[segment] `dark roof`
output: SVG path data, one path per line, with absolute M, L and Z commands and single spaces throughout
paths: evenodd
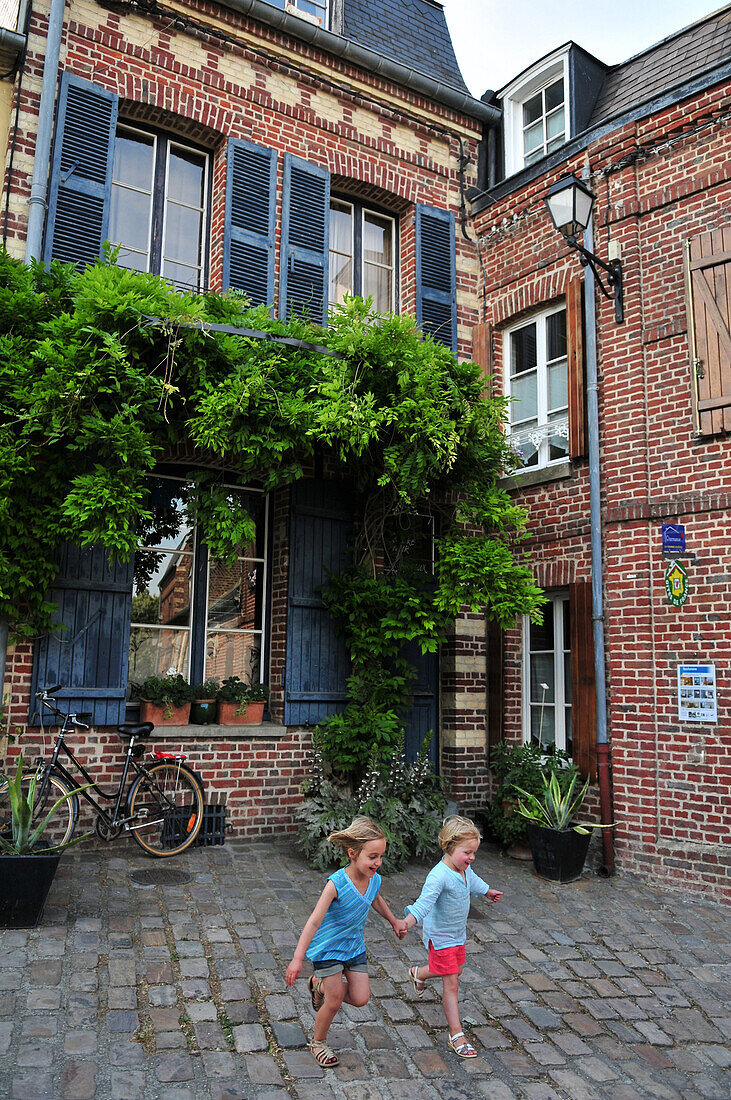
M 722 64 L 731 58 L 731 7 L 726 7 L 694 23 L 623 63 L 611 68 L 607 74 L 591 115 L 589 127 L 593 127 L 635 108 L 641 104 Z
M 457 62 L 442 6 L 432 0 L 344 0 L 342 36 L 463 92 L 468 91 Z

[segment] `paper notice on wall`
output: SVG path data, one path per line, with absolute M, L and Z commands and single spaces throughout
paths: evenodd
M 717 723 L 717 706 L 715 665 L 705 664 L 701 665 L 678 665 L 678 716 L 680 721 L 711 723 Z

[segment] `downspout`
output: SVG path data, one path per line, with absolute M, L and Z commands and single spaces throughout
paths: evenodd
M 58 74 L 65 7 L 65 0 L 51 0 L 38 121 L 33 173 L 30 196 L 25 259 L 27 264 L 33 259 L 40 259 L 44 224 L 47 205 L 46 197 L 50 168 L 50 155 Z
M 601 824 L 609 826 L 612 822 L 612 801 L 610 779 L 610 753 L 607 730 L 604 618 L 603 613 L 603 555 L 600 487 L 600 457 L 595 279 L 588 265 L 585 269 L 584 296 L 586 325 L 587 403 L 589 461 L 592 589 L 592 623 L 596 701 L 596 748 Z M 599 873 L 610 875 L 614 873 L 615 867 L 612 829 L 603 827 L 602 834 L 604 861 Z M 593 252 L 593 218 L 590 219 L 583 236 L 584 247 Z M 585 180 L 590 179 L 590 170 L 585 168 L 582 175 Z

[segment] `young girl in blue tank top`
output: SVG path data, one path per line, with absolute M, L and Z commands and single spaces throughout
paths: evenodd
M 286 982 L 291 987 L 301 973 L 305 955 L 313 963 L 314 973 L 308 980 L 308 988 L 316 1014 L 314 1036 L 309 1046 L 317 1062 L 325 1068 L 337 1065 L 339 1060 L 326 1042 L 329 1028 L 342 1002 L 361 1007 L 368 1002 L 370 991 L 363 931 L 371 907 L 389 922 L 397 935 L 403 935 L 407 923 L 395 917 L 379 893 L 382 879 L 378 872 L 386 846 L 384 831 L 367 817 L 358 816 L 345 831 L 332 833 L 327 839 L 342 848 L 349 857 L 349 865 L 330 876 L 316 905 L 305 925 L 286 973 Z

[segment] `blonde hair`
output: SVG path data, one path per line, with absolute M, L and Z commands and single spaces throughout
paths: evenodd
M 450 854 L 462 843 L 470 839 L 480 842 L 482 838 L 479 830 L 472 820 L 458 815 L 454 815 L 444 819 L 443 825 L 438 837 L 438 843 L 443 851 Z
M 367 816 L 361 815 L 355 817 L 347 829 L 334 832 L 328 836 L 328 841 L 338 846 L 346 853 L 350 850 L 354 850 L 358 854 L 365 845 L 372 841 L 386 839 L 385 834 L 381 827 Z

